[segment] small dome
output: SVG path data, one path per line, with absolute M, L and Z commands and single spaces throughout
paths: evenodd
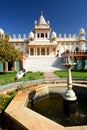
M 31 31 L 29 34 L 29 38 L 34 38 L 34 33 Z
M 57 36 L 55 32 L 53 31 L 51 35 L 52 38 L 56 38 Z
M 83 28 L 81 28 L 79 32 L 79 35 L 85 35 L 85 29 Z
M 0 34 L 1 36 L 4 35 L 4 31 L 1 27 L 0 29 Z

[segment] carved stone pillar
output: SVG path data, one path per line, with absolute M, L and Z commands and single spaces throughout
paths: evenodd
M 41 47 L 40 49 L 40 56 L 41 54 Z
M 47 48 L 45 48 L 45 55 L 47 55 Z
M 30 47 L 29 50 L 29 57 L 31 55 L 30 52 Z
M 34 50 L 34 57 L 36 53 L 35 47 Z
M 37 46 L 35 49 L 36 54 L 35 52 L 35 55 L 37 55 Z

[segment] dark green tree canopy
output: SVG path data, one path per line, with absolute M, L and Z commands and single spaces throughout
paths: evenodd
M 0 61 L 3 62 L 7 62 L 20 61 L 21 59 L 21 52 L 20 54 L 19 50 L 15 49 L 15 47 L 9 43 L 9 35 L 8 34 L 4 36 L 6 37 L 4 38 L 0 38 Z

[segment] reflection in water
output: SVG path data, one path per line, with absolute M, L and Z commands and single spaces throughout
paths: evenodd
M 30 106 L 31 109 L 41 114 L 54 121 L 61 124 L 61 125 L 66 126 L 72 126 L 83 125 L 87 125 L 87 103 L 86 101 L 87 99 L 83 100 L 85 99 L 79 97 L 78 99 L 78 103 L 76 102 L 71 103 L 70 101 L 67 105 L 66 101 L 64 101 L 63 97 L 60 95 L 56 95 L 58 96 L 53 96 L 47 97 L 43 99 L 41 99 L 32 106 Z

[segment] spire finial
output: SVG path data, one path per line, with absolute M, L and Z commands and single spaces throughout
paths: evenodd
M 43 15 L 43 11 L 41 11 L 41 15 Z

